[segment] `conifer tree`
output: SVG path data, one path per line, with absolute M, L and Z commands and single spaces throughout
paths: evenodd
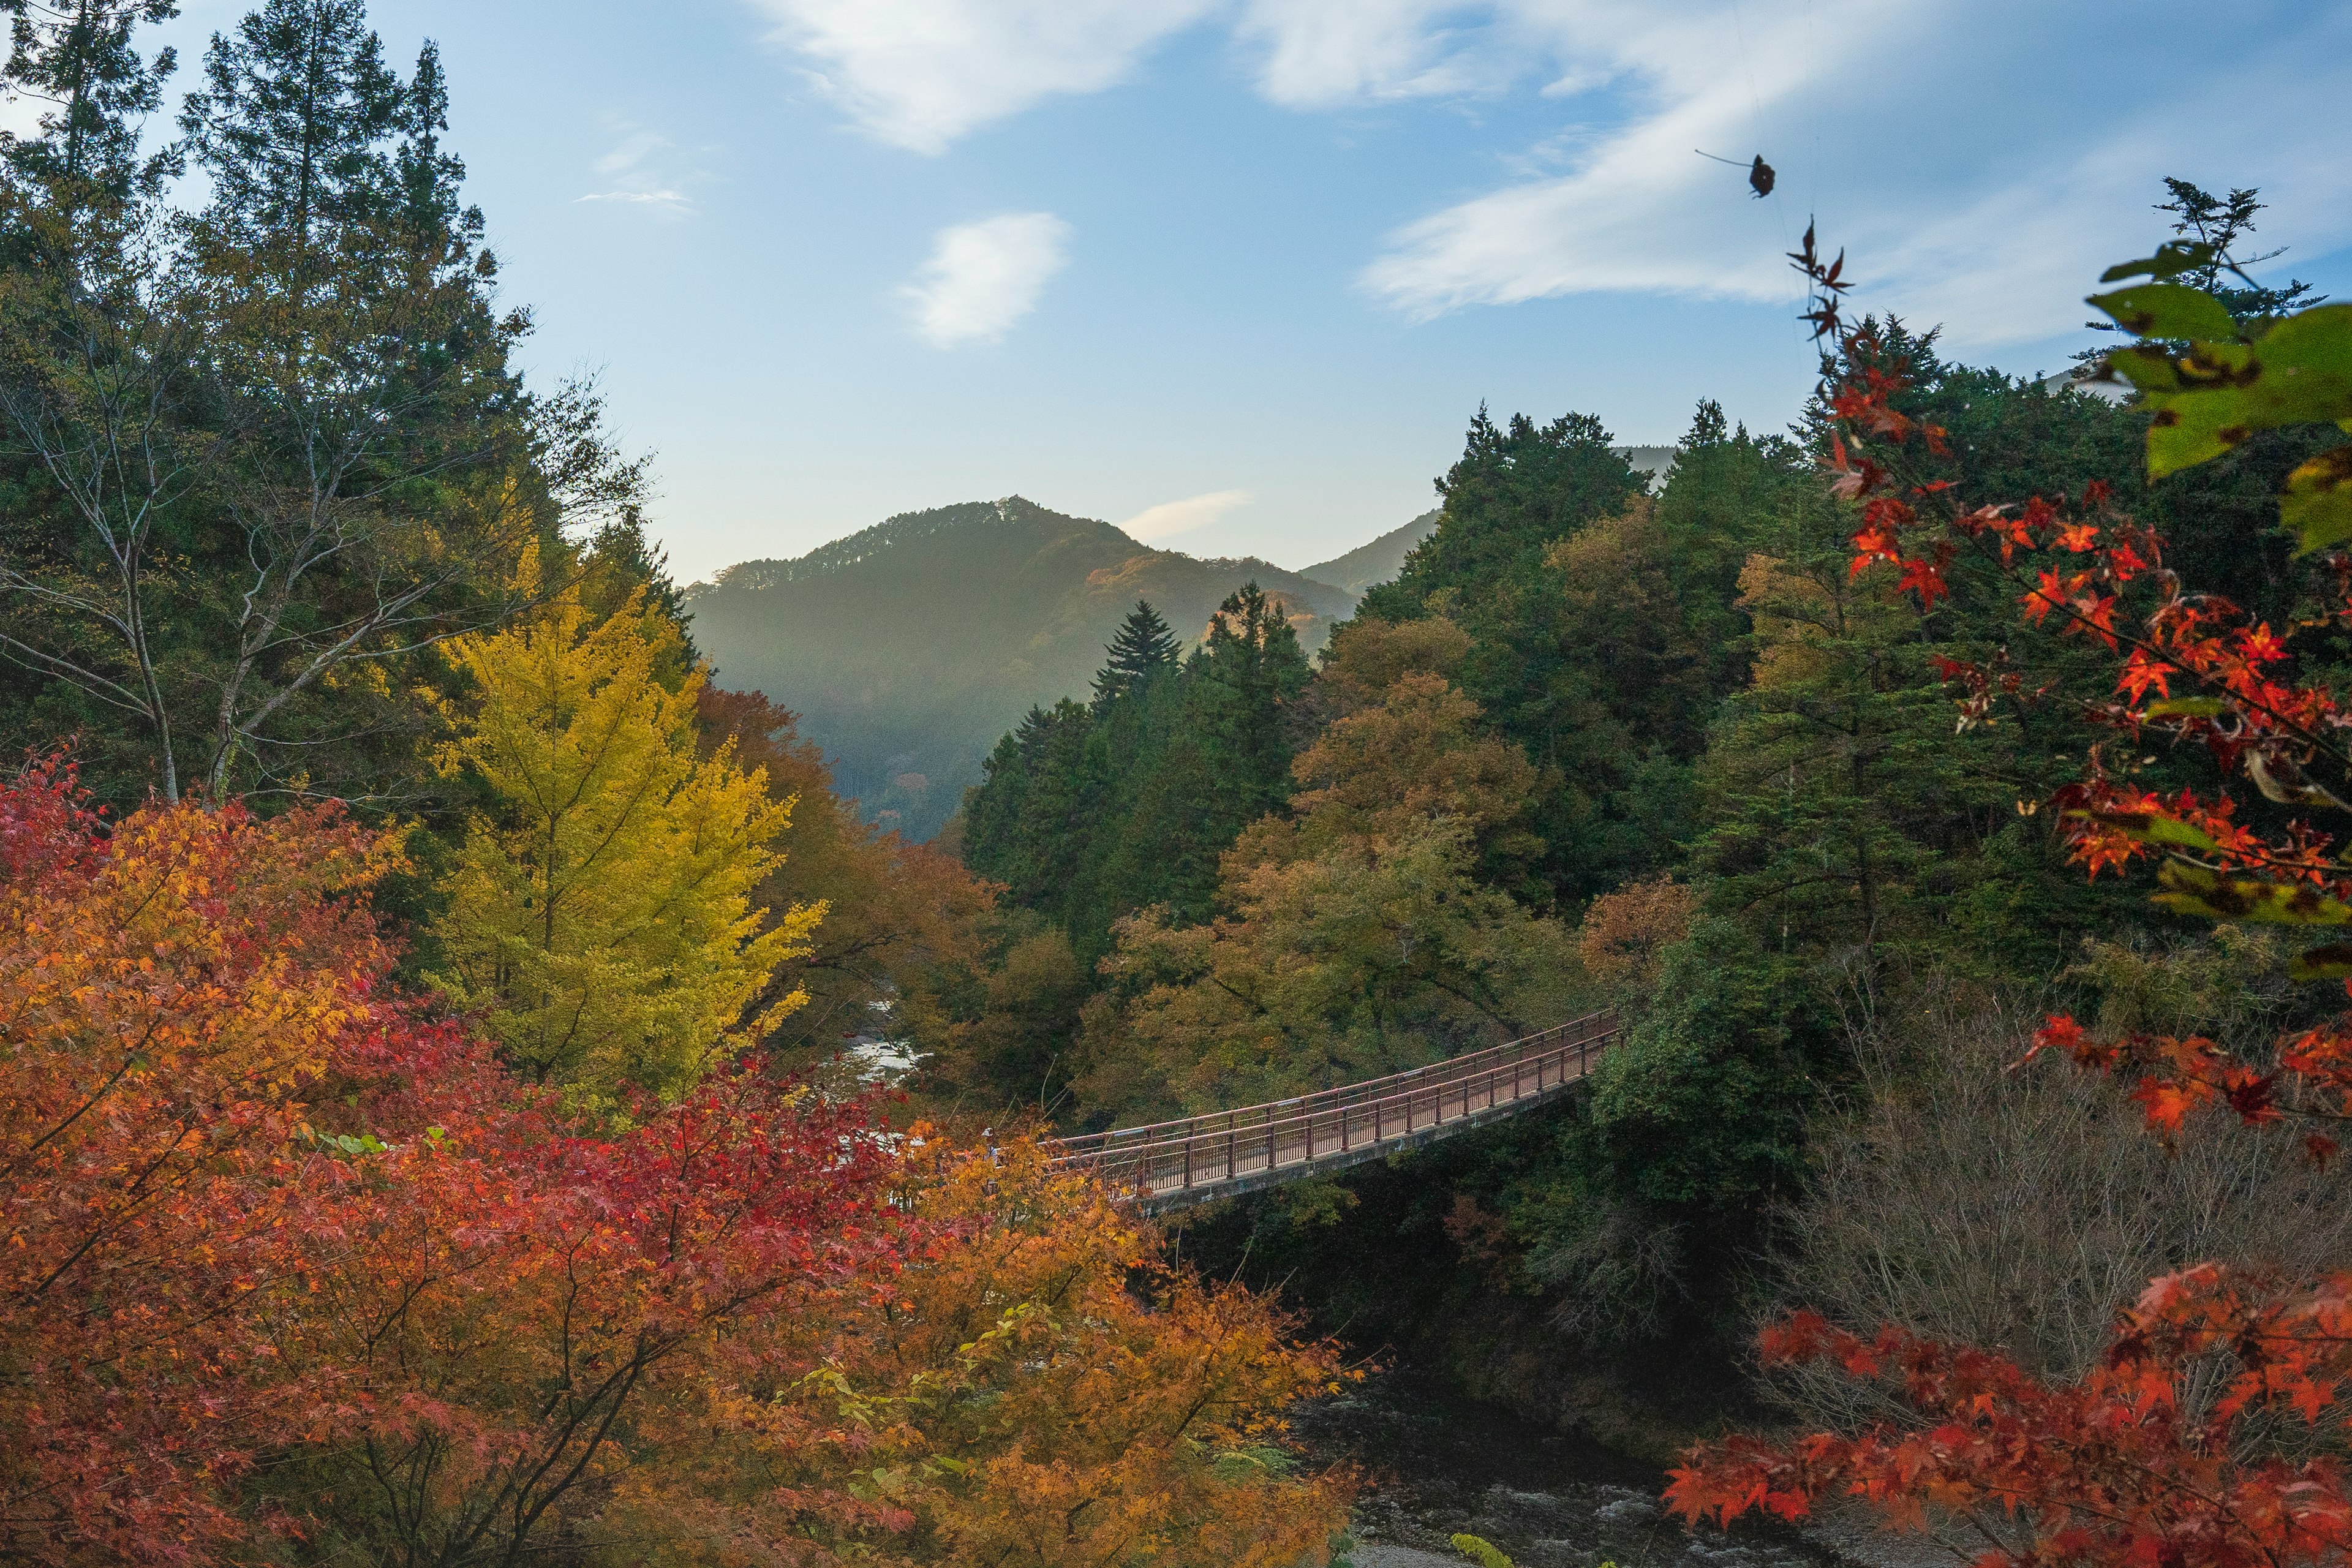
M 1233 831 L 1288 798 L 1291 750 L 1286 731 L 1286 710 L 1305 688 L 1310 670 L 1283 605 L 1252 581 L 1225 599 L 1212 620 L 1203 650 L 1201 700 L 1213 757 L 1233 787 L 1225 815 L 1236 815 Z
M 464 162 L 443 148 L 440 136 L 447 128 L 447 89 L 437 44 L 429 38 L 422 46 L 415 73 L 404 90 L 405 104 L 402 121 L 402 138 L 393 155 L 393 175 L 397 193 L 397 225 L 413 238 L 450 237 L 463 249 L 478 241 L 484 221 L 478 207 L 461 206 L 459 194 L 466 172 Z
M 1094 682 L 1096 706 L 1097 710 L 1177 667 L 1181 644 L 1165 621 L 1148 601 L 1139 599 L 1107 647 L 1107 662 Z
M 383 61 L 380 39 L 365 25 L 364 0 L 268 0 L 228 35 L 215 34 L 205 60 L 207 89 L 189 95 L 180 120 L 195 157 L 215 184 L 207 225 L 247 242 L 272 238 L 306 258 L 331 226 L 388 216 L 396 206 L 399 181 L 384 145 L 414 119 L 412 97 Z M 432 57 L 432 77 L 438 93 L 437 57 Z
M 177 164 L 170 149 L 141 161 L 139 120 L 161 105 L 163 83 L 177 66 L 174 51 L 164 48 L 152 61 L 142 58 L 131 40 L 140 25 L 167 22 L 178 14 L 176 0 L 0 0 L 0 13 L 11 17 L 11 51 L 4 71 L 8 90 L 47 104 L 37 138 L 5 140 L 5 162 L 22 177 L 60 187 L 67 206 L 79 208 L 89 193 L 121 201 L 142 188 L 151 192 Z

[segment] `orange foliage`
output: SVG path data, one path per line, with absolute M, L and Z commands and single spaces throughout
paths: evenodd
M 1345 1497 L 1343 1478 L 1288 1476 L 1276 1448 L 1281 1407 L 1337 1377 L 1328 1346 L 1291 1344 L 1289 1325 L 1259 1299 L 1152 1268 L 1150 1234 L 1025 1145 L 995 1163 L 929 1147 L 912 1163 L 863 1113 L 739 1063 L 677 1101 L 589 1127 L 501 1068 L 484 1045 L 387 988 L 388 952 L 360 897 L 395 849 L 328 810 L 259 820 L 239 807 L 153 806 L 106 833 L 52 765 L 0 792 L 0 1539 L 17 1561 L 213 1563 L 237 1556 L 464 1562 L 633 1541 L 630 1556 L 777 1563 L 971 1561 L 1065 1563 L 1117 1545 L 1131 1562 L 1292 1563 L 1318 1552 Z M 1127 1292 L 1130 1277 L 1156 1281 L 1150 1303 Z
M 1340 709 L 1349 712 L 1377 702 L 1399 680 L 1412 674 L 1451 678 L 1471 649 L 1471 638 L 1465 631 L 1443 616 L 1432 616 L 1401 623 L 1360 616 L 1337 630 L 1323 658 L 1320 684 L 1336 694 Z
M 877 1511 L 870 1528 L 838 1540 L 887 1563 L 1024 1563 L 1044 1568 L 1141 1562 L 1213 1568 L 1285 1568 L 1323 1562 L 1330 1537 L 1344 1525 L 1354 1482 L 1345 1472 L 1300 1473 L 1280 1447 L 1286 1408 L 1349 1379 L 1330 1342 L 1296 1342 L 1293 1324 L 1239 1286 L 1210 1284 L 1159 1263 L 1159 1238 L 1082 1175 L 1053 1169 L 1034 1140 L 985 1153 L 929 1146 L 908 1165 L 907 1203 L 953 1237 L 908 1267 L 898 1291 L 836 1326 L 820 1370 L 797 1383 L 793 1397 L 741 1412 L 771 1466 L 854 1475 Z
M 1663 951 L 1686 937 L 1699 904 L 1696 888 L 1666 877 L 1648 882 L 1631 884 L 1594 899 L 1588 908 L 1577 933 L 1578 951 L 1590 975 L 1606 985 L 1625 984 L 1647 987 L 1654 978 Z

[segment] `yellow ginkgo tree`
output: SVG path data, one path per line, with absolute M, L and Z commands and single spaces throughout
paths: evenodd
M 696 701 L 703 672 L 687 672 L 679 628 L 640 594 L 601 621 L 571 592 L 523 625 L 454 642 L 449 656 L 471 679 L 471 697 L 451 713 L 457 733 L 436 758 L 446 775 L 472 775 L 494 804 L 474 818 L 446 886 L 447 910 L 433 926 L 434 983 L 461 1006 L 476 1012 L 520 1072 L 570 1089 L 586 1104 L 611 1103 L 625 1084 L 667 1098 L 683 1091 L 735 1046 L 760 1034 L 805 999 L 797 990 L 747 1017 L 778 963 L 803 954 L 824 906 L 794 906 L 775 920 L 751 901 L 752 889 L 778 865 L 793 801 L 772 799 L 763 771 L 739 766 L 731 742 L 707 758 L 697 755 Z

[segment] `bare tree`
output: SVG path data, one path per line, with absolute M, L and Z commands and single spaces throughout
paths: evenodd
M 71 224 L 19 207 L 10 225 L 38 255 L 37 265 L 11 268 L 0 280 L 0 413 L 8 433 L 55 489 L 78 538 L 13 529 L 0 552 L 0 656 L 68 684 L 100 704 L 134 715 L 152 734 L 163 795 L 178 798 L 181 773 L 159 625 L 158 576 L 171 571 L 157 547 L 158 525 L 194 484 L 211 445 L 189 428 L 201 332 L 179 307 L 165 279 L 164 238 L 153 219 L 87 209 Z
M 2300 1275 L 2352 1262 L 2352 1188 L 2310 1167 L 2294 1139 L 2193 1121 L 2171 1148 L 2148 1133 L 2140 1109 L 2117 1084 L 2051 1059 L 2019 1068 L 2039 1014 L 1978 989 L 1933 980 L 1889 998 L 1859 1042 L 1864 1086 L 1857 1103 L 1816 1135 L 1817 1182 L 1784 1215 L 1791 1258 L 1772 1288 L 1771 1310 L 1804 1304 L 1859 1330 L 1888 1322 L 1938 1338 L 1999 1349 L 2037 1376 L 2071 1379 L 2095 1363 L 2116 1313 L 2160 1273 L 2205 1259 L 2277 1265 Z M 2073 976 L 2098 988 L 2111 1019 L 2253 1038 L 2275 993 L 2276 956 L 2259 940 L 2226 929 L 2214 942 L 2156 951 L 2094 943 Z M 1775 1376 L 1770 1392 L 1806 1422 L 1835 1426 L 1902 1415 L 1864 1384 L 1831 1374 Z

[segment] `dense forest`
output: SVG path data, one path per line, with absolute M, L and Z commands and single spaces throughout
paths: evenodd
M 396 69 L 354 0 L 272 0 L 215 37 L 171 129 L 158 122 L 175 61 L 140 47 L 171 0 L 16 5 L 7 87 L 47 106 L 38 132 L 5 142 L 0 177 L 0 730 L 17 754 L 0 814 L 0 1555 L 37 1563 L 676 1562 L 1289 1564 L 1327 1555 L 1355 1483 L 1276 1444 L 1282 1410 L 1356 1375 L 1266 1297 L 1160 1262 L 1147 1226 L 1025 1139 L 965 1140 L 845 1079 L 795 1076 L 883 1017 L 970 1033 L 1024 1016 L 1018 927 L 952 858 L 877 832 L 839 796 L 788 712 L 715 684 L 643 520 L 646 469 L 608 439 L 593 386 L 527 387 L 515 364 L 530 315 L 505 300 L 444 129 L 447 89 L 435 48 Z M 182 170 L 201 174 L 202 205 L 173 205 Z
M 1756 1318 L 1784 1301 L 2007 1348 L 2034 1372 L 2082 1373 L 2102 1353 L 2104 1325 L 2161 1268 L 2222 1250 L 2313 1264 L 2342 1256 L 2352 1206 L 2276 1146 L 2229 1141 L 2175 1162 L 2138 1137 L 2122 1096 L 2041 1072 L 2014 1074 L 2042 1010 L 2070 1005 L 2120 1029 L 2252 1041 L 2314 1013 L 2285 986 L 2283 952 L 2257 922 L 2210 929 L 2149 903 L 2144 885 L 2085 878 L 2063 813 L 2042 809 L 2089 763 L 2158 796 L 2216 783 L 2210 750 L 2116 736 L 2097 643 L 2021 617 L 2010 574 L 1963 554 L 1934 596 L 1854 549 L 1862 511 L 1822 475 L 1853 434 L 1834 389 L 1880 377 L 1894 418 L 1939 432 L 1913 481 L 1920 493 L 2010 499 L 2096 494 L 2162 539 L 2165 566 L 2263 626 L 2304 624 L 2311 582 L 2276 526 L 2281 488 L 2327 437 L 2284 420 L 2160 482 L 2147 478 L 2147 413 L 2109 398 L 1946 361 L 1931 333 L 1874 320 L 1833 344 L 1821 400 L 1788 435 L 1753 435 L 1703 401 L 1654 496 L 1591 416 L 1474 421 L 1433 531 L 1340 627 L 1314 671 L 1236 595 L 1212 642 L 1184 661 L 1140 657 L 1158 624 L 1145 605 L 1110 648 L 1092 701 L 1037 710 L 999 744 L 958 826 L 964 859 L 1041 922 L 1029 962 L 1057 975 L 1066 1028 L 944 1045 L 933 1079 L 1087 1129 L 1247 1104 L 1425 1062 L 1606 1006 L 1627 1026 L 1588 1093 L 1557 1113 L 1197 1220 L 1188 1246 L 1290 1289 L 1354 1333 L 1421 1347 L 1481 1390 L 1653 1452 L 1759 1398 L 1818 1415 L 1824 1383 L 1752 1384 L 1740 1368 Z M 2259 204 L 2179 186 L 2164 210 L 2182 229 L 2252 223 Z M 2249 323 L 2309 300 L 2231 284 L 2217 263 L 2204 279 Z M 1357 1260 L 1402 1234 L 1444 1266 L 1367 1272 Z M 1977 720 L 1957 672 L 1981 668 L 2008 707 Z M 2046 700 L 2010 702 L 2027 670 Z
M 454 150 L 438 52 L 390 63 L 358 0 L 270 0 L 215 37 L 168 118 L 174 58 L 141 47 L 172 0 L 14 5 L 7 84 L 46 110 L 0 149 L 0 730 L 17 754 L 0 820 L 0 1543 L 25 1563 L 608 1563 L 1304 1565 L 1344 1560 L 1359 1472 L 1305 1458 L 1289 1423 L 1385 1356 L 1676 1468 L 1669 1499 L 1694 1521 L 1865 1499 L 1893 1521 L 1978 1526 L 1995 1561 L 2231 1567 L 2341 1561 L 2352 1509 L 2336 1459 L 2352 1366 L 2352 1211 L 2336 1141 L 2352 1110 L 2351 889 L 2328 823 L 2352 793 L 2341 691 L 2352 595 L 2352 310 L 2239 269 L 2260 200 L 2169 183 L 2159 249 L 2106 279 L 2119 402 L 1947 361 L 1933 331 L 1852 312 L 1808 234 L 1821 388 L 1788 432 L 1754 434 L 1702 400 L 1659 482 L 1591 415 L 1477 416 L 1402 569 L 1307 626 L 1292 584 L 1085 578 L 1090 689 L 1020 716 L 934 840 L 878 826 L 695 618 L 908 539 L 856 541 L 688 600 L 652 542 L 647 467 L 610 438 L 593 384 L 534 387 Z M 1055 1152 L 1054 1135 L 1261 1101 L 1433 1061 L 1605 1007 L 1622 1030 L 1585 1087 L 1475 1134 L 1159 1225 Z M 1004 502 L 1006 531 L 1106 542 Z

